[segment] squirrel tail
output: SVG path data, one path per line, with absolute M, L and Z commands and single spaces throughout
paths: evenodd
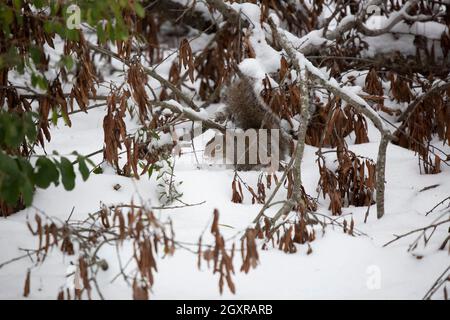
M 235 80 L 232 85 L 228 89 L 226 95 L 226 104 L 230 115 L 236 126 L 245 130 L 253 128 L 254 129 L 258 129 L 262 128 L 269 129 L 280 129 L 280 120 L 264 103 L 254 90 L 254 80 L 244 75 L 240 75 L 239 79 Z

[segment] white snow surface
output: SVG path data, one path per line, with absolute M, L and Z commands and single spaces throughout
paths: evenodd
M 219 294 L 217 276 L 203 264 L 201 272 L 196 267 L 196 255 L 179 249 L 173 257 L 159 257 L 155 283 L 151 299 L 310 299 L 319 298 L 342 299 L 420 299 L 449 262 L 448 252 L 439 251 L 438 247 L 445 237 L 446 230 L 437 230 L 426 250 L 419 251 L 424 257 L 419 260 L 406 250 L 415 237 L 409 237 L 384 248 L 383 244 L 393 238 L 393 234 L 400 234 L 429 224 L 440 213 L 433 213 L 426 217 L 424 213 L 447 196 L 450 189 L 450 171 L 445 166 L 439 175 L 419 175 L 416 156 L 410 151 L 391 145 L 388 150 L 386 196 L 386 216 L 377 221 L 375 207 L 371 208 L 367 223 L 363 222 L 366 208 L 344 208 L 344 214 L 352 214 L 356 223 L 355 227 L 369 236 L 353 237 L 345 234 L 339 229 L 327 228 L 325 234 L 318 232 L 318 239 L 311 243 L 313 253 L 307 256 L 307 247 L 299 244 L 297 254 L 286 254 L 274 248 L 260 252 L 260 265 L 246 275 L 237 271 L 235 278 L 237 289 L 235 296 L 226 289 L 223 295 Z M 0 221 L 0 263 L 24 254 L 19 248 L 37 248 L 37 239 L 29 234 L 26 224 L 27 216 L 32 217 L 38 208 L 50 216 L 66 220 L 74 206 L 73 220 L 85 218 L 87 214 L 98 210 L 101 203 L 116 204 L 134 202 L 158 205 L 155 176 L 150 179 L 143 176 L 139 181 L 111 174 L 93 174 L 86 183 L 78 178 L 75 191 L 67 192 L 61 187 L 51 187 L 46 190 L 38 190 L 32 207 Z M 244 191 L 244 204 L 231 203 L 231 184 L 234 174 L 232 170 L 203 166 L 199 170 L 190 152 L 176 160 L 177 179 L 182 182 L 183 201 L 189 203 L 207 201 L 203 205 L 171 210 L 155 210 L 156 216 L 163 220 L 173 219 L 177 241 L 195 242 L 211 220 L 213 210 L 217 208 L 220 212 L 221 231 L 227 238 L 246 228 L 262 206 L 252 205 L 250 193 Z M 102 144 L 103 133 L 100 125 L 103 112 L 95 109 L 88 114 L 77 114 L 72 118 L 73 128 L 61 126 L 53 131 L 53 138 L 47 149 L 48 153 L 54 149 L 63 154 L 76 150 L 86 153 L 94 151 Z M 43 266 L 31 268 L 31 299 L 55 299 L 60 287 L 65 284 L 65 275 L 74 257 L 63 257 L 56 252 L 51 252 Z M 32 263 L 28 258 L 8 265 L 0 269 L 0 299 L 21 299 L 26 270 Z M 132 297 L 131 289 L 121 280 L 111 281 L 117 272 L 115 251 L 113 247 L 100 250 L 100 256 L 109 262 L 110 270 L 98 274 L 105 298 L 128 299 Z M 308 194 L 315 196 L 318 177 L 315 148 L 307 146 L 302 170 L 304 185 Z M 375 159 L 378 145 L 375 137 L 370 143 L 351 146 L 351 151 Z M 259 171 L 240 173 L 246 182 L 255 187 Z M 328 201 L 319 196 L 319 212 L 329 214 Z M 370 286 L 371 277 L 379 273 L 379 287 Z M 202 150 L 202 136 L 195 139 L 196 150 Z M 439 183 L 436 188 L 421 192 L 422 188 Z M 236 269 L 239 270 L 240 258 L 235 256 Z M 280 200 L 286 195 L 284 190 L 275 198 Z M 131 254 L 131 248 L 124 248 L 124 256 Z M 122 185 L 118 192 L 112 187 L 117 184 Z M 275 207 L 268 212 L 275 213 Z
M 436 279 L 449 264 L 449 253 L 437 249 L 448 235 L 447 228 L 437 229 L 426 248 L 418 247 L 421 259 L 406 251 L 416 234 L 384 247 L 394 236 L 428 225 L 441 213 L 442 206 L 426 217 L 425 213 L 450 194 L 450 168 L 442 164 L 441 174 L 421 176 L 417 163 L 417 156 L 411 151 L 390 144 L 387 152 L 385 215 L 380 221 L 376 217 L 376 208 L 372 205 L 366 224 L 364 220 L 367 207 L 351 207 L 343 209 L 343 219 L 354 219 L 356 228 L 368 235 L 355 237 L 343 233 L 342 229 L 328 227 L 323 235 L 319 229 L 316 241 L 311 242 L 312 253 L 308 255 L 306 245 L 297 245 L 297 253 L 287 255 L 276 248 L 259 250 L 260 260 L 258 267 L 247 274 L 239 272 L 241 262 L 239 253 L 234 259 L 236 292 L 233 296 L 226 287 L 221 296 L 218 287 L 218 276 L 203 263 L 202 270 L 197 270 L 197 255 L 179 248 L 172 257 L 158 257 L 158 268 L 151 294 L 152 299 L 374 299 L 421 299 Z M 159 206 L 156 174 L 136 180 L 116 175 L 111 168 L 102 174 L 92 174 L 85 183 L 78 176 L 75 189 L 69 192 L 61 186 L 36 191 L 33 206 L 4 219 L 0 217 L 0 265 L 4 262 L 24 254 L 23 249 L 35 249 L 39 241 L 29 233 L 26 223 L 38 211 L 62 220 L 67 219 L 73 209 L 71 219 L 80 220 L 99 209 L 101 204 L 111 205 L 131 203 Z M 175 161 L 176 179 L 183 182 L 179 187 L 185 203 L 205 203 L 201 205 L 169 210 L 155 210 L 155 216 L 164 221 L 172 219 L 177 240 L 196 244 L 200 235 L 211 222 L 214 208 L 219 210 L 222 235 L 227 239 L 246 229 L 260 210 L 262 205 L 251 203 L 251 195 L 244 188 L 244 204 L 231 203 L 234 171 L 209 165 L 202 161 L 205 144 L 214 134 L 210 130 L 194 139 L 198 162 L 190 145 L 183 146 L 182 155 Z M 67 283 L 66 274 L 73 272 L 72 262 L 77 260 L 77 256 L 63 256 L 55 250 L 50 252 L 44 264 L 37 266 L 28 258 L 0 267 L 0 299 L 22 299 L 23 287 L 27 269 L 31 267 L 31 291 L 28 299 L 55 299 L 60 288 Z M 102 149 L 104 108 L 91 109 L 88 114 L 78 113 L 71 116 L 72 128 L 66 127 L 61 120 L 57 127 L 52 129 L 52 141 L 45 147 L 48 154 L 55 150 L 68 157 L 75 150 L 84 155 Z M 240 65 L 241 71 L 253 77 L 262 79 L 266 73 L 278 70 L 281 56 L 267 44 L 265 31 L 259 22 L 259 12 L 256 5 L 234 3 L 233 8 L 240 10 L 255 23 L 250 41 L 256 52 L 256 58 L 244 60 Z M 133 290 L 120 278 L 112 282 L 118 271 L 115 246 L 105 246 L 98 254 L 109 263 L 109 270 L 99 272 L 98 280 L 106 299 L 131 299 Z M 317 164 L 316 148 L 306 146 L 302 170 L 302 179 L 306 192 L 313 197 L 318 196 L 317 187 L 319 176 Z M 358 155 L 377 159 L 379 132 L 368 122 L 370 143 L 353 145 L 354 139 L 348 138 L 349 148 Z M 289 33 L 284 33 L 296 48 L 306 44 L 305 40 L 316 43 L 324 40 L 318 30 L 300 39 Z M 370 46 L 372 53 L 396 48 L 387 48 L 385 36 L 371 38 Z M 355 87 L 340 88 L 357 100 L 357 94 L 366 74 L 358 74 Z M 260 171 L 240 172 L 241 177 L 255 189 Z M 318 212 L 330 216 L 329 200 L 319 196 L 318 201 Z M 178 56 L 174 55 L 155 69 L 162 75 L 167 75 L 172 62 Z M 194 51 L 206 44 L 209 37 L 203 36 L 193 43 Z M 126 124 L 129 131 L 137 129 L 136 120 L 126 117 Z M 132 248 L 125 245 L 121 252 L 125 261 L 132 253 Z M 150 79 L 149 84 L 158 94 L 161 86 L 156 80 Z M 397 43 L 401 50 L 409 39 L 405 34 Z M 285 200 L 286 192 L 283 188 L 277 195 L 275 201 Z M 328 79 L 322 71 L 311 67 L 310 71 Z M 121 75 L 108 79 L 113 82 L 125 81 Z M 274 206 L 267 210 L 269 215 L 275 214 L 279 206 Z M 91 159 L 97 163 L 102 161 L 101 153 Z M 173 101 L 171 103 L 185 111 L 189 110 Z M 211 105 L 210 110 L 219 109 L 222 105 Z M 441 290 L 434 298 L 443 298 Z M 420 190 L 433 185 L 437 186 L 425 191 Z M 118 184 L 122 186 L 117 191 L 113 188 Z M 105 88 L 98 94 L 108 94 Z M 17 77 L 15 83 L 25 82 Z M 302 63 L 309 63 L 301 57 Z M 437 35 L 441 30 L 432 31 Z M 273 188 L 265 193 L 270 194 Z

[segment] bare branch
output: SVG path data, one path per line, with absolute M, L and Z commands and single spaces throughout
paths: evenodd
M 240 14 L 227 5 L 221 0 L 206 0 L 207 3 L 211 6 L 219 11 L 227 22 L 231 24 L 237 25 L 240 23 L 241 19 Z M 243 20 L 241 23 L 242 27 L 248 27 L 249 24 L 247 20 Z
M 432 286 L 422 299 L 425 300 L 429 300 L 438 289 L 444 284 L 449 281 L 450 281 L 450 275 L 449 270 L 450 272 L 450 266 L 448 266 L 444 271 L 435 281 Z
M 378 36 L 389 32 L 399 23 L 404 20 L 413 21 L 428 21 L 432 17 L 424 15 L 412 16 L 407 13 L 409 9 L 418 3 L 418 0 L 411 0 L 404 4 L 401 10 L 392 14 L 385 27 L 373 30 L 368 28 L 364 25 L 363 20 L 369 8 L 373 6 L 378 6 L 382 4 L 383 0 L 372 0 L 366 4 L 358 14 L 351 19 L 345 19 L 343 23 L 339 25 L 332 31 L 325 34 L 325 38 L 328 40 L 334 40 L 341 36 L 344 33 L 352 29 L 356 29 L 364 35 L 372 37 Z
M 158 81 L 164 86 L 166 86 L 180 99 L 195 111 L 198 111 L 199 109 L 192 100 L 192 99 L 187 96 L 179 89 L 173 84 L 169 81 L 165 79 L 161 76 L 155 71 L 149 68 L 143 67 L 144 71 L 149 75 Z M 103 54 L 111 57 L 121 62 L 130 68 L 131 62 L 121 57 L 115 53 L 105 48 L 97 46 L 91 43 L 87 42 L 87 44 L 90 49 Z
M 349 104 L 353 106 L 372 121 L 381 134 L 381 138 L 378 156 L 377 171 L 377 217 L 380 218 L 384 215 L 384 191 L 385 175 L 386 151 L 388 143 L 393 137 L 390 132 L 385 126 L 379 115 L 368 105 L 366 101 L 357 95 L 351 94 L 338 86 L 336 79 L 326 79 L 317 68 L 312 65 L 301 53 L 295 50 L 284 34 L 279 31 L 272 19 L 269 19 L 269 24 L 272 30 L 273 36 L 286 52 L 293 62 L 294 66 L 298 73 L 301 68 L 300 63 L 303 63 L 305 69 L 309 71 L 310 78 Z M 302 92 L 303 97 L 308 92 Z
M 382 133 L 381 140 L 379 146 L 377 163 L 376 168 L 376 194 L 377 216 L 378 220 L 383 217 L 385 213 L 384 203 L 385 185 L 386 181 L 385 180 L 386 156 L 387 149 L 389 141 L 388 135 Z
M 439 226 L 450 222 L 450 218 L 448 218 L 448 219 L 433 223 L 424 227 L 412 230 L 403 234 L 399 235 L 394 235 L 395 238 L 384 244 L 383 247 L 390 245 L 390 244 L 415 233 L 421 232 L 418 238 L 417 239 L 420 239 L 421 237 L 427 230 L 432 229 L 434 230 Z M 409 247 L 411 248 L 407 251 L 411 251 L 412 246 Z M 435 221 L 438 220 L 437 218 Z M 416 241 L 414 243 L 418 241 L 416 240 Z
M 434 86 L 429 90 L 425 93 L 417 98 L 415 101 L 410 104 L 407 108 L 400 116 L 398 120 L 400 122 L 406 122 L 419 105 L 425 100 L 431 96 L 440 92 L 446 90 L 450 88 L 450 82 L 446 82 L 446 83 Z M 397 135 L 404 126 L 402 125 L 393 135 Z
M 225 133 L 226 129 L 225 127 L 211 120 L 206 118 L 197 112 L 194 112 L 191 110 L 175 104 L 176 103 L 162 102 L 156 102 L 155 104 L 168 109 L 176 113 L 178 113 L 182 114 L 188 119 L 192 121 L 201 121 L 203 126 L 207 128 L 219 130 L 220 132 Z

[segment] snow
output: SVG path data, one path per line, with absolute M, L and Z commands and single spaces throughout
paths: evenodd
M 212 15 L 206 4 L 202 1 L 190 0 L 173 0 L 171 1 L 176 2 L 188 7 L 192 7 L 193 6 L 195 7 L 195 11 L 202 13 L 203 18 L 207 19 L 208 20 L 214 20 L 220 17 L 220 14 L 216 12 L 212 17 Z
M 342 87 L 338 84 L 337 80 L 332 77 L 329 77 L 325 74 L 320 69 L 316 67 L 300 52 L 296 52 L 297 58 L 302 69 L 304 68 L 317 77 L 325 82 L 333 88 L 349 97 L 353 101 L 366 110 L 379 120 L 385 132 L 391 132 L 387 126 L 388 125 L 379 115 L 372 107 L 370 107 L 366 101 L 358 95 L 362 90 L 362 88 L 358 86 L 342 86 Z
M 188 107 L 184 107 L 179 103 L 176 101 L 172 99 L 165 102 L 173 106 L 182 113 L 189 114 L 198 119 L 201 120 L 205 121 L 208 120 L 208 115 L 206 111 L 205 110 L 195 111 Z
M 311 243 L 313 253 L 307 256 L 307 246 L 298 246 L 298 253 L 288 255 L 273 248 L 260 252 L 260 265 L 247 275 L 236 272 L 237 294 L 233 295 L 226 290 L 221 297 L 217 288 L 218 279 L 204 264 L 201 271 L 196 269 L 196 255 L 179 249 L 173 257 L 159 258 L 152 299 L 178 299 L 188 297 L 194 299 L 307 299 L 320 298 L 343 299 L 347 298 L 366 299 L 416 299 L 421 298 L 448 262 L 448 253 L 436 250 L 445 235 L 445 230 L 437 230 L 423 258 L 419 260 L 406 251 L 414 237 L 399 241 L 385 248 L 381 246 L 393 238 L 393 234 L 399 234 L 427 225 L 436 217 L 437 212 L 425 217 L 425 212 L 447 196 L 450 184 L 448 167 L 440 175 L 419 175 L 415 155 L 410 151 L 390 145 L 387 162 L 386 215 L 381 221 L 376 219 L 375 208 L 371 208 L 367 223 L 363 222 L 366 208 L 344 208 L 344 214 L 351 214 L 355 221 L 355 227 L 368 235 L 356 237 L 347 236 L 338 228 L 327 228 L 324 236 L 318 231 L 318 239 Z M 91 212 L 97 211 L 102 203 L 108 205 L 133 202 L 159 206 L 155 177 L 136 180 L 111 174 L 94 174 L 85 182 L 78 178 L 74 192 L 67 192 L 61 186 L 37 191 L 33 207 L 0 221 L 0 263 L 23 254 L 18 248 L 36 248 L 37 240 L 29 234 L 26 224 L 27 216 L 33 216 L 37 209 L 62 220 L 67 219 L 74 206 L 73 219 L 81 219 Z M 173 220 L 177 240 L 195 243 L 205 227 L 211 222 L 212 212 L 217 207 L 220 212 L 221 231 L 227 239 L 247 227 L 262 205 L 252 205 L 249 193 L 244 190 L 244 204 L 231 203 L 231 183 L 234 171 L 205 166 L 198 170 L 190 154 L 186 153 L 176 160 L 177 180 L 183 182 L 180 191 L 184 194 L 182 200 L 187 203 L 207 202 L 199 206 L 168 210 L 155 210 L 156 217 Z M 53 139 L 48 149 L 62 149 L 61 142 L 70 139 L 68 150 L 96 151 L 102 141 L 98 126 L 101 112 L 74 115 L 72 122 L 81 126 L 69 129 L 64 127 L 53 130 Z M 65 276 L 73 257 L 63 257 L 56 252 L 51 252 L 44 265 L 33 268 L 31 274 L 31 299 L 54 299 L 60 286 L 65 283 Z M 27 259 L 0 268 L 0 299 L 21 298 L 25 273 L 31 262 Z M 100 273 L 99 280 L 106 298 L 131 299 L 131 290 L 120 278 L 110 283 L 117 271 L 115 251 L 112 246 L 101 251 L 100 256 L 109 262 L 110 270 Z M 314 198 L 317 194 L 318 170 L 316 164 L 315 148 L 307 146 L 303 165 L 303 178 L 306 191 Z M 359 155 L 376 158 L 377 141 L 349 147 Z M 256 186 L 259 171 L 239 173 L 249 185 Z M 319 212 L 328 214 L 328 200 L 319 197 Z M 195 141 L 200 161 L 205 138 L 197 137 Z M 372 277 L 380 274 L 379 288 L 371 285 Z M 425 186 L 440 184 L 436 188 L 420 192 Z M 124 258 L 131 253 L 131 248 L 123 247 Z M 274 200 L 281 200 L 286 195 L 284 190 Z M 268 213 L 275 214 L 277 207 L 272 207 Z M 235 257 L 235 265 L 240 266 L 240 259 Z M 113 188 L 117 183 L 122 187 L 118 191 Z
M 264 79 L 264 78 L 268 71 L 265 69 L 264 64 L 262 64 L 260 59 L 246 58 L 248 59 L 244 59 L 239 65 L 239 68 L 242 73 L 250 77 L 257 79 Z
M 426 38 L 429 51 L 434 46 L 437 57 L 443 58 L 443 53 L 439 45 L 442 34 L 448 31 L 448 27 L 434 21 L 414 21 L 410 24 L 401 21 L 394 25 L 389 33 L 383 34 L 376 36 L 362 36 L 361 40 L 368 43 L 368 48 L 362 51 L 363 57 L 372 57 L 378 54 L 385 54 L 398 51 L 406 55 L 410 54 L 414 56 L 416 48 L 414 44 L 415 36 L 422 36 Z M 302 53 L 307 54 L 310 47 L 315 48 L 321 45 L 333 45 L 333 42 L 327 39 L 324 35 L 324 29 L 312 30 L 312 31 L 300 38 L 287 31 L 283 31 L 290 42 Z M 365 21 L 365 27 L 372 30 L 379 30 L 388 27 L 392 23 L 401 15 L 405 14 L 407 9 L 411 4 L 403 6 L 400 11 L 393 13 L 388 17 L 382 15 L 374 14 Z M 328 33 L 343 29 L 346 25 L 354 21 L 358 18 L 349 13 L 337 24 L 335 20 L 330 23 Z M 279 19 L 273 13 L 271 16 L 278 27 Z M 324 18 L 328 16 L 330 8 L 325 11 Z
M 234 4 L 234 9 L 237 11 L 241 10 L 252 22 L 254 26 L 251 38 L 253 47 L 255 48 L 256 58 L 246 59 L 240 63 L 240 69 L 243 73 L 258 79 L 264 78 L 264 73 L 279 71 L 281 55 L 270 46 L 265 39 L 265 31 L 257 21 L 259 21 L 260 8 L 256 5 L 246 3 L 241 5 Z M 382 128 L 386 132 L 390 132 L 388 125 L 368 104 L 365 100 L 357 94 L 362 92 L 362 88 L 357 86 L 340 86 L 336 80 L 312 64 L 301 51 L 296 51 L 296 57 L 302 71 L 307 70 L 318 78 L 322 80 L 338 91 L 343 93 L 360 106 L 365 109 L 381 122 Z M 295 48 L 300 48 L 307 41 L 313 43 L 317 43 L 318 35 L 313 32 L 302 38 L 301 39 L 282 29 L 278 28 L 278 30 L 290 43 Z M 272 57 L 271 59 L 266 58 L 268 55 Z M 274 22 L 279 19 L 275 19 Z
M 240 261 L 239 253 L 234 259 L 236 274 L 233 278 L 237 288 L 235 296 L 226 289 L 222 296 L 218 293 L 218 276 L 203 261 L 201 270 L 197 270 L 197 255 L 178 248 L 173 257 L 164 257 L 160 254 L 157 262 L 158 269 L 151 295 L 152 299 L 347 299 L 420 299 L 449 263 L 449 253 L 437 249 L 448 234 L 445 228 L 437 229 L 427 247 L 417 249 L 423 257 L 419 259 L 407 251 L 415 235 L 382 247 L 395 236 L 430 224 L 443 210 L 425 215 L 434 205 L 450 195 L 450 168 L 442 165 L 442 173 L 435 175 L 420 175 L 417 164 L 417 156 L 413 152 L 391 144 L 387 149 L 385 216 L 379 221 L 376 217 L 376 208 L 372 205 L 368 218 L 364 223 L 367 207 L 345 207 L 339 221 L 354 219 L 356 228 L 367 235 L 353 237 L 343 233 L 339 227 L 327 227 L 324 234 L 317 229 L 317 239 L 311 243 L 312 253 L 307 255 L 307 246 L 298 245 L 296 254 L 287 254 L 269 246 L 269 250 L 259 250 L 260 262 L 257 268 L 246 274 L 239 273 Z M 203 155 L 204 146 L 214 135 L 214 131 L 209 130 L 193 139 L 197 158 L 191 145 L 182 145 L 181 155 L 175 158 L 176 181 L 183 182 L 179 187 L 184 203 L 200 205 L 167 210 L 154 209 L 157 219 L 173 222 L 177 242 L 196 243 L 204 230 L 211 223 L 213 210 L 217 208 L 220 213 L 220 230 L 226 239 L 234 237 L 248 227 L 261 208 L 261 204 L 252 204 L 250 193 L 244 190 L 244 204 L 231 203 L 234 171 L 223 167 L 211 165 Z M 61 186 L 37 190 L 32 207 L 4 219 L 0 217 L 0 265 L 4 262 L 24 254 L 23 250 L 36 248 L 38 241 L 29 232 L 26 223 L 37 212 L 44 212 L 47 216 L 65 220 L 72 214 L 71 219 L 83 219 L 103 206 L 132 203 L 156 207 L 160 206 L 156 173 L 149 178 L 146 174 L 138 180 L 116 175 L 111 167 L 105 166 L 103 174 L 92 174 L 85 183 L 78 176 L 75 189 L 69 192 Z M 75 150 L 82 154 L 88 154 L 103 148 L 103 118 L 106 112 L 104 107 L 72 115 L 72 127 L 65 126 L 61 120 L 52 130 L 52 139 L 45 149 L 48 154 L 55 151 L 68 156 Z M 256 53 L 256 58 L 243 60 L 238 67 L 244 74 L 260 79 L 279 68 L 281 54 L 269 46 L 266 40 L 268 26 L 261 26 L 258 5 L 233 3 L 232 7 L 243 12 L 253 23 L 250 41 Z M 31 268 L 31 291 L 29 299 L 54 299 L 62 285 L 74 285 L 66 275 L 72 271 L 77 256 L 64 257 L 55 250 L 50 252 L 44 264 Z M 133 290 L 120 278 L 113 280 L 119 272 L 115 246 L 105 246 L 98 254 L 109 263 L 110 269 L 99 273 L 98 280 L 106 299 L 131 299 Z M 28 268 L 34 265 L 32 260 L 25 258 L 0 268 L 0 299 L 22 299 L 23 283 Z M 330 217 L 329 200 L 319 195 L 316 148 L 306 145 L 302 169 L 302 178 L 305 190 L 310 196 L 318 198 L 318 212 Z M 355 72 L 355 85 L 342 87 L 324 71 L 315 67 L 299 52 L 298 59 L 306 68 L 375 113 L 358 94 L 362 92 L 367 71 Z M 393 43 L 391 34 L 364 39 L 370 43 L 367 55 L 396 50 L 411 50 L 413 35 L 402 35 Z M 355 145 L 348 139 L 349 149 L 359 155 L 376 159 L 380 134 L 368 120 L 369 143 Z M 315 30 L 300 39 L 287 31 L 283 33 L 293 45 L 301 50 L 310 44 L 329 43 L 322 36 L 322 30 Z M 172 100 L 166 102 L 184 112 L 206 121 L 214 111 L 222 109 L 224 104 L 212 104 L 207 111 L 196 112 Z M 166 60 L 155 68 L 161 75 L 167 75 L 176 55 L 172 49 L 164 52 Z M 244 181 L 255 189 L 260 171 L 239 172 Z M 194 52 L 207 45 L 212 35 L 202 35 L 191 43 Z M 125 120 L 128 130 L 132 132 L 138 129 L 137 120 L 127 115 Z M 439 35 L 440 28 L 427 23 L 427 34 L 433 37 Z M 125 244 L 120 252 L 124 261 L 133 253 L 132 248 Z M 154 143 L 158 146 L 171 142 L 172 136 L 167 133 Z M 159 96 L 161 87 L 158 81 L 149 77 L 149 84 Z M 198 1 L 194 3 L 207 17 L 211 15 L 203 3 Z M 113 82 L 124 82 L 124 76 L 116 74 L 107 79 Z M 286 199 L 286 190 L 282 189 L 273 201 L 280 201 Z M 274 215 L 281 206 L 277 205 L 268 209 L 267 215 Z M 336 166 L 332 155 L 326 157 L 330 169 Z M 394 32 L 405 32 L 406 25 L 397 25 Z M 417 23 L 407 31 L 420 30 L 424 25 Z M 90 158 L 96 163 L 102 162 L 102 154 Z M 14 84 L 30 80 L 14 76 Z M 108 93 L 107 88 L 99 88 L 99 94 Z M 115 67 L 122 71 L 122 65 L 112 61 Z M 207 243 L 212 243 L 211 237 L 204 237 Z M 438 186 L 425 191 L 423 189 L 433 185 Z M 121 164 L 125 161 L 127 155 L 122 155 Z M 175 0 L 184 4 L 190 0 Z M 387 48 L 387 40 L 394 45 Z M 436 297 L 443 298 L 440 291 Z M 448 153 L 450 147 L 444 146 Z

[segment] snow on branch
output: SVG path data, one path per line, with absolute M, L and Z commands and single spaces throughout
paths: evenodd
M 391 136 L 391 133 L 375 110 L 370 107 L 367 102 L 355 93 L 345 88 L 341 88 L 338 83 L 334 78 L 329 78 L 321 71 L 312 64 L 302 53 L 295 49 L 291 42 L 291 39 L 301 40 L 283 29 L 279 29 L 271 18 L 269 18 L 269 24 L 272 30 L 273 36 L 278 38 L 280 43 L 283 42 L 286 46 L 283 47 L 294 63 L 300 63 L 300 69 L 308 70 L 312 79 L 317 83 L 336 95 L 340 97 L 346 102 L 356 108 L 373 122 L 377 129 L 384 134 Z M 226 5 L 222 0 L 207 0 L 208 3 L 222 13 L 225 18 L 234 21 L 241 15 L 231 7 Z M 365 11 L 371 5 L 377 4 L 381 1 L 376 0 L 372 0 L 364 8 Z M 416 0 L 412 0 L 410 5 L 414 4 Z M 404 9 L 399 12 L 399 16 L 405 9 Z
M 166 108 L 176 113 L 182 114 L 188 119 L 192 121 L 201 121 L 203 126 L 207 128 L 219 130 L 220 132 L 225 133 L 226 129 L 225 127 L 209 119 L 203 110 L 203 112 L 199 112 L 195 111 L 188 107 L 184 107 L 175 100 L 168 100 L 170 101 L 158 102 L 155 104 L 165 108 Z
M 358 110 L 372 121 L 377 129 L 383 134 L 391 134 L 390 130 L 385 125 L 383 121 L 375 110 L 363 99 L 352 91 L 345 88 L 341 88 L 338 83 L 334 78 L 329 78 L 320 70 L 316 67 L 301 53 L 294 49 L 292 45 L 285 35 L 283 30 L 279 29 L 275 24 L 271 18 L 269 20 L 269 24 L 272 30 L 273 35 L 283 48 L 291 59 L 294 66 L 297 65 L 296 69 L 303 69 L 308 71 L 312 80 L 318 84 L 324 87 L 335 95 L 341 97 L 344 101 L 358 109 Z
M 410 0 L 403 6 L 401 10 L 391 15 L 385 23 L 383 27 L 378 29 L 373 30 L 368 28 L 364 25 L 363 20 L 368 10 L 372 7 L 382 5 L 383 0 L 373 0 L 366 3 L 360 12 L 355 16 L 349 16 L 342 21 L 333 31 L 324 34 L 325 38 L 329 40 L 333 40 L 339 37 L 343 33 L 355 28 L 363 34 L 367 36 L 376 36 L 390 32 L 392 28 L 403 20 L 416 21 L 425 21 L 430 20 L 430 16 L 424 15 L 412 16 L 408 14 L 409 9 L 418 3 L 418 0 Z
M 384 201 L 385 179 L 386 153 L 388 144 L 392 137 L 390 130 L 386 127 L 380 117 L 361 97 L 350 91 L 340 87 L 334 78 L 329 79 L 317 68 L 301 53 L 296 50 L 283 33 L 279 31 L 273 20 L 269 17 L 269 24 L 272 30 L 272 35 L 286 52 L 290 58 L 300 77 L 302 78 L 302 73 L 307 70 L 310 78 L 349 104 L 355 107 L 372 121 L 381 134 L 381 138 L 378 155 L 376 172 L 377 172 L 376 200 L 377 206 L 377 217 L 380 218 L 384 215 Z
M 332 29 L 328 28 L 329 25 L 334 16 L 332 15 L 323 28 L 319 30 L 313 30 L 296 41 L 299 45 L 299 51 L 306 55 L 310 54 L 320 47 L 338 39 L 345 33 L 354 30 L 367 37 L 376 37 L 393 31 L 395 27 L 403 21 L 422 22 L 433 20 L 434 16 L 421 14 L 419 15 L 413 15 L 409 14 L 410 9 L 417 5 L 418 0 L 411 0 L 405 3 L 400 10 L 391 14 L 379 29 L 371 29 L 364 24 L 364 20 L 368 12 L 372 8 L 382 6 L 384 2 L 381 0 L 371 0 L 364 5 L 356 15 L 348 15 L 338 23 L 336 27 Z M 336 14 L 338 11 L 336 8 Z
M 241 20 L 241 15 L 229 6 L 225 4 L 222 0 L 206 0 L 206 1 L 210 6 L 214 8 L 222 14 L 223 18 L 227 21 L 232 24 L 236 24 L 236 25 L 243 22 L 242 27 L 244 27 L 248 26 L 248 22 L 245 20 Z
M 369 119 L 381 133 L 381 139 L 379 147 L 376 172 L 377 178 L 376 194 L 377 210 L 377 217 L 380 218 L 384 215 L 384 200 L 386 153 L 389 141 L 393 139 L 393 135 L 377 112 L 362 98 L 348 88 L 341 88 L 336 80 L 328 77 L 311 63 L 302 53 L 295 49 L 292 40 L 301 43 L 301 39 L 283 29 L 277 27 L 271 16 L 268 21 L 272 31 L 272 36 L 281 46 L 290 58 L 300 78 L 307 79 L 304 73 L 308 72 L 308 77 L 317 84 L 324 87 L 336 96 L 338 96 L 344 101 L 354 107 Z M 207 0 L 208 4 L 217 9 L 225 18 L 234 21 L 241 15 L 232 7 L 226 5 L 222 0 Z M 355 22 L 362 19 L 371 5 L 381 4 L 379 0 L 373 0 L 366 4 L 356 20 L 352 18 L 345 19 L 345 23 L 353 27 Z M 392 17 L 391 22 L 385 27 L 389 28 L 405 17 L 407 17 L 406 10 L 418 1 L 412 0 L 402 10 Z M 299 165 L 302 157 L 302 150 L 301 146 L 302 142 L 301 130 L 299 130 L 299 140 L 297 146 L 296 163 L 295 167 L 299 182 L 301 182 Z M 292 206 L 294 201 L 288 201 L 281 211 L 288 211 Z M 303 96 L 307 95 L 306 82 L 300 88 Z M 269 44 L 260 44 L 263 50 L 273 49 Z M 302 109 L 302 120 L 307 119 L 308 112 L 304 113 Z M 263 30 L 257 28 L 253 31 L 258 33 Z M 254 26 L 259 24 L 254 20 Z

